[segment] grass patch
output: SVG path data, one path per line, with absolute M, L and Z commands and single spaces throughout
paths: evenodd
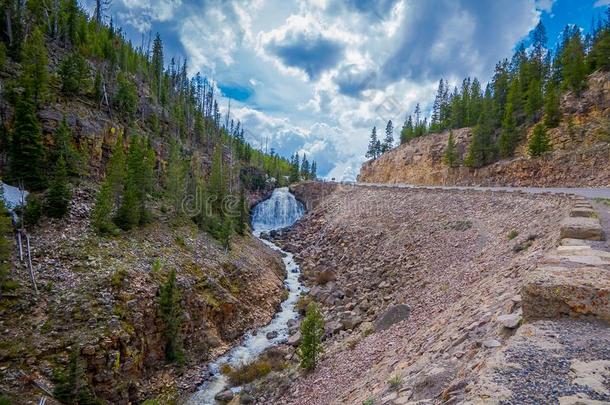
M 391 391 L 397 391 L 399 390 L 402 384 L 402 380 L 400 376 L 398 375 L 394 375 L 393 378 L 392 376 L 388 382 Z
M 111 277 L 110 282 L 113 287 L 117 289 L 121 288 L 128 274 L 127 270 L 123 268 L 120 268 L 115 271 Z
M 374 405 L 374 399 L 372 398 L 368 398 L 368 399 L 362 402 L 362 405 Z
M 610 199 L 608 198 L 595 198 L 594 201 L 596 201 L 596 202 L 607 206 L 610 207 Z
M 471 228 L 472 226 L 472 222 L 468 220 L 458 220 L 456 221 L 452 221 L 445 223 L 444 229 L 449 229 L 459 231 L 465 231 Z
M 253 362 L 233 368 L 229 364 L 222 365 L 221 372 L 227 376 L 232 385 L 239 386 L 246 384 L 263 377 L 270 373 L 272 369 L 271 365 L 266 360 L 257 360 Z
M 508 240 L 512 240 L 516 238 L 519 234 L 518 231 L 517 231 L 513 229 L 513 230 L 510 231 L 507 236 Z

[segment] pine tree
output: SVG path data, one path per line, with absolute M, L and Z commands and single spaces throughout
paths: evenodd
M 49 216 L 55 218 L 62 218 L 67 213 L 69 204 L 71 197 L 71 192 L 69 186 L 66 165 L 63 155 L 59 156 L 53 176 L 53 178 L 48 191 L 46 203 L 46 211 Z
M 300 366 L 307 370 L 314 370 L 323 351 L 321 340 L 324 333 L 324 319 L 317 305 L 312 301 L 307 308 L 306 315 L 301 324 L 300 330 L 301 334 L 301 341 L 297 353 L 300 359 Z
M 411 115 L 409 115 L 402 127 L 400 137 L 400 141 L 401 145 L 409 141 L 414 138 L 414 133 L 413 120 Z
M 304 155 L 302 160 L 300 174 L 303 179 L 309 179 L 310 175 L 310 165 L 308 160 L 307 159 L 306 155 Z
M 377 149 L 379 141 L 378 142 L 376 131 L 376 127 L 373 127 L 371 134 L 368 148 L 367 152 L 365 156 L 366 157 L 370 159 L 376 159 L 378 156 L 378 149 Z
M 100 190 L 97 195 L 95 204 L 91 216 L 92 224 L 97 233 L 100 234 L 111 233 L 115 228 L 111 220 L 111 215 L 113 208 L 113 194 L 112 185 L 107 176 L 101 186 Z
M 151 63 L 152 77 L 152 86 L 155 92 L 158 101 L 162 100 L 161 99 L 161 92 L 163 72 L 163 46 L 161 38 L 157 32 L 153 45 L 153 50 Z
M 82 155 L 72 143 L 73 136 L 65 118 L 64 117 L 54 135 L 54 147 L 51 154 L 52 161 L 57 161 L 61 155 L 65 160 L 67 172 L 69 176 L 80 176 L 83 172 L 84 161 Z
M 384 153 L 392 149 L 393 147 L 394 140 L 393 135 L 394 127 L 393 129 L 393 124 L 391 120 L 389 120 L 386 126 L 385 133 L 386 134 L 383 142 L 381 146 L 381 153 Z
M 527 93 L 526 114 L 529 120 L 533 122 L 537 121 L 540 117 L 540 111 L 542 108 L 544 103 L 542 91 L 542 84 L 538 79 L 534 79 L 530 81 Z
M 517 135 L 516 123 L 513 112 L 512 103 L 509 102 L 506 107 L 505 112 L 505 116 L 502 122 L 501 134 L 498 140 L 498 147 L 501 157 L 506 158 L 512 156 L 518 140 Z
M 10 177 L 15 182 L 22 180 L 26 188 L 34 190 L 42 190 L 46 185 L 46 179 L 43 173 L 44 159 L 44 150 L 40 125 L 34 111 L 34 106 L 31 100 L 26 95 L 17 101 L 17 105 L 15 109 L 14 122 L 9 159 Z
M 532 157 L 536 157 L 540 156 L 544 153 L 550 151 L 551 149 L 550 141 L 546 132 L 546 127 L 542 124 L 537 124 L 534 128 L 533 133 L 528 144 L 528 154 Z
M 65 96 L 70 97 L 77 95 L 87 89 L 91 84 L 87 85 L 87 81 L 89 78 L 89 67 L 86 60 L 83 57 L 78 51 L 74 51 L 64 58 L 60 64 L 59 71 L 59 75 L 61 80 L 62 92 Z
M 546 91 L 544 105 L 544 122 L 545 126 L 549 128 L 553 128 L 558 126 L 562 116 L 560 108 L 560 98 L 559 91 L 556 86 L 552 81 L 548 82 Z
M 316 161 L 313 161 L 311 165 L 310 175 L 310 179 L 315 180 L 317 179 L 317 165 Z
M 485 92 L 485 96 L 483 102 L 482 112 L 477 125 L 474 129 L 472 138 L 465 161 L 466 166 L 478 168 L 491 163 L 496 159 L 496 146 L 493 139 L 494 134 L 493 117 L 493 110 L 490 86 L 488 86 Z
M 48 84 L 49 80 L 48 67 L 48 60 L 44 37 L 40 30 L 36 28 L 25 43 L 23 49 L 21 58 L 23 70 L 20 78 L 20 82 L 23 87 L 27 98 L 31 97 L 35 105 L 37 105 L 45 100 L 48 92 Z
M 99 403 L 93 391 L 85 379 L 84 369 L 81 363 L 80 357 L 77 349 L 73 349 L 70 355 L 67 370 L 67 372 L 55 372 L 53 378 L 55 382 L 55 387 L 53 391 L 53 396 L 65 404 L 76 405 L 94 405 Z
M 164 324 L 165 350 L 165 357 L 167 362 L 176 362 L 181 363 L 184 359 L 179 337 L 182 323 L 182 313 L 180 301 L 180 292 L 177 284 L 176 273 L 175 269 L 171 269 L 167 281 L 161 286 L 159 298 L 159 308 Z
M 577 28 L 572 34 L 561 55 L 558 56 L 561 58 L 561 74 L 563 79 L 562 83 L 563 89 L 572 90 L 579 95 L 586 86 L 587 67 L 585 61 L 585 51 L 580 32 Z
M 115 98 L 115 103 L 119 111 L 120 111 L 128 118 L 132 120 L 136 112 L 138 100 L 137 91 L 135 85 L 127 78 L 125 74 L 120 73 L 118 77 L 118 89 Z
M 446 148 L 444 152 L 443 158 L 443 162 L 449 167 L 453 167 L 457 166 L 459 157 L 458 155 L 457 146 L 452 131 L 450 131 Z

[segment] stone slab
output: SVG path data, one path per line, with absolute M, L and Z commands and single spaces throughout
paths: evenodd
M 610 279 L 608 270 L 596 267 L 583 267 L 571 268 L 559 266 L 542 266 L 527 274 L 521 293 L 522 297 L 523 315 L 527 321 L 539 319 L 551 319 L 565 317 L 597 319 L 610 323 Z
M 596 218 L 568 217 L 561 222 L 561 227 L 560 234 L 561 238 L 567 238 L 591 240 L 599 241 L 604 239 L 603 230 L 599 220 Z
M 587 217 L 587 218 L 596 216 L 596 211 L 590 208 L 582 208 L 574 207 L 570 212 L 570 216 L 573 217 Z

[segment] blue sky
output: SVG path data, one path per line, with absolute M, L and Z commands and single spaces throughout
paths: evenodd
M 545 23 L 551 49 L 565 24 L 576 24 L 588 31 L 593 17 L 603 14 L 610 0 L 259 0 L 114 0 L 109 14 L 135 44 L 146 43 L 158 31 L 164 40 L 166 60 L 188 58 L 190 73 L 200 72 L 216 80 L 223 97 L 222 108 L 225 109 L 230 97 L 232 115 L 243 122 L 248 140 L 256 147 L 267 144 L 286 157 L 296 151 L 318 161 L 319 175 L 340 178 L 354 178 L 363 160 L 371 127 L 383 128 L 390 118 L 398 129 L 418 101 L 426 112 L 430 109 L 440 76 L 458 84 L 464 76 L 477 76 L 483 83 L 488 80 L 497 61 L 511 56 L 516 45 L 524 40 L 540 19 Z M 84 5 L 91 8 L 92 0 L 84 0 Z

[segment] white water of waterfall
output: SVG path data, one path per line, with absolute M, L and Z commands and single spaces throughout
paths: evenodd
M 288 337 L 288 329 L 287 322 L 298 317 L 295 305 L 301 293 L 304 289 L 299 280 L 300 270 L 291 253 L 285 252 L 271 242 L 259 238 L 262 232 L 280 229 L 291 225 L 304 215 L 305 207 L 289 192 L 288 188 L 277 188 L 273 193 L 271 197 L 255 206 L 252 215 L 252 225 L 254 235 L 271 248 L 282 253 L 287 276 L 284 282 L 285 286 L 288 291 L 288 298 L 281 303 L 281 310 L 276 313 L 270 323 L 254 332 L 250 331 L 245 334 L 240 344 L 236 346 L 224 355 L 208 365 L 208 370 L 212 376 L 185 402 L 189 405 L 212 405 L 216 403 L 214 396 L 227 388 L 227 379 L 220 371 L 220 367 L 226 363 L 234 367 L 249 363 L 256 359 L 264 350 L 285 341 Z M 266 337 L 269 332 L 277 332 L 277 336 L 271 340 Z M 240 392 L 240 387 L 231 388 L 235 392 Z

